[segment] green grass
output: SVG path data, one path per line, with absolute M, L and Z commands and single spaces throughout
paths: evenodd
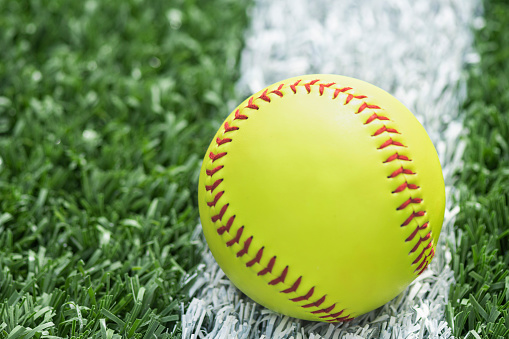
M 72 338 L 128 338 L 178 337 L 181 303 L 187 302 L 181 277 L 198 263 L 199 258 L 190 237 L 198 221 L 196 189 L 200 163 L 208 142 L 228 111 L 228 100 L 234 98 L 233 84 L 238 76 L 237 64 L 245 25 L 247 2 L 234 0 L 117 1 L 16 1 L 0 0 L 0 337 L 17 338 L 67 337 Z
M 502 0 L 484 0 L 486 26 L 476 32 L 475 46 L 481 57 L 480 63 L 469 70 L 468 99 L 465 105 L 465 123 L 468 130 L 467 147 L 464 156 L 464 166 L 458 174 L 457 186 L 461 193 L 459 202 L 461 210 L 456 222 L 457 233 L 459 243 L 453 255 L 453 266 L 457 284 L 451 288 L 447 317 L 456 337 L 509 338 L 509 30 L 509 2 Z
M 200 261 L 190 237 L 198 221 L 196 187 L 200 162 L 207 144 L 229 109 L 228 100 L 236 101 L 233 86 L 238 75 L 237 64 L 247 17 L 247 0 L 116 1 L 25 1 L 0 0 L 0 338 L 121 338 L 179 337 L 180 304 L 187 302 L 182 277 Z M 465 123 L 469 131 L 463 169 L 457 174 L 461 210 L 456 223 L 459 244 L 452 257 L 457 284 L 452 287 L 446 315 L 456 337 L 508 338 L 509 334 L 509 35 L 509 4 L 502 0 L 485 0 L 486 26 L 476 33 L 476 46 L 482 61 L 469 70 L 468 99 L 465 105 Z

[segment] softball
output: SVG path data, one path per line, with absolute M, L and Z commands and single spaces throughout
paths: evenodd
M 304 75 L 274 84 L 249 97 L 229 115 L 215 136 L 205 155 L 199 179 L 199 210 L 204 233 L 211 251 L 225 274 L 246 295 L 263 306 L 289 316 L 307 320 L 327 322 L 346 321 L 377 308 L 397 296 L 420 274 L 427 268 L 434 255 L 444 216 L 445 202 L 444 180 L 436 150 L 421 124 L 407 108 L 391 95 L 374 85 L 352 78 L 335 75 Z

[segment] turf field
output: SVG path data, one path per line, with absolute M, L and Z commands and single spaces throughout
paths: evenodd
M 450 301 L 447 311 L 448 321 L 457 337 L 478 338 L 507 338 L 509 334 L 509 158 L 509 31 L 505 29 L 509 24 L 509 2 L 501 0 L 486 0 L 484 4 L 484 22 L 475 33 L 475 47 L 480 55 L 480 62 L 468 69 L 469 75 L 467 97 L 464 108 L 467 146 L 463 157 L 464 165 L 457 175 L 457 186 L 461 192 L 459 201 L 460 211 L 456 223 L 458 237 L 452 263 L 457 283 L 451 288 Z
M 187 279 L 201 261 L 199 249 L 191 236 L 199 223 L 195 190 L 203 153 L 222 120 L 239 99 L 234 86 L 240 76 L 239 61 L 244 42 L 244 31 L 249 22 L 248 1 L 227 0 L 131 1 L 0 0 L 0 338 L 177 338 L 181 336 L 181 315 L 189 303 Z M 481 61 L 468 67 L 467 99 L 463 107 L 466 146 L 462 168 L 456 175 L 460 211 L 455 221 L 456 234 L 451 265 L 457 282 L 451 289 L 445 316 L 455 337 L 482 338 L 507 338 L 509 334 L 509 61 L 509 4 L 503 0 L 484 0 L 484 24 L 475 25 L 475 47 Z
M 199 256 L 189 237 L 199 221 L 196 199 L 197 176 L 204 151 L 234 96 L 233 86 L 238 75 L 236 65 L 242 45 L 242 34 L 246 21 L 246 1 L 178 1 L 172 6 L 166 1 L 0 1 L 0 337 L 17 338 L 47 337 L 100 338 L 134 338 L 179 337 L 179 314 L 187 299 L 181 278 L 199 262 Z

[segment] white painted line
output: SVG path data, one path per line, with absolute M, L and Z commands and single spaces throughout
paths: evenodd
M 457 193 L 452 186 L 452 175 L 460 166 L 464 145 L 459 141 L 463 124 L 458 110 L 465 97 L 464 67 L 467 62 L 474 62 L 479 58 L 471 51 L 472 39 L 470 28 L 480 12 L 479 0 L 430 0 L 426 1 L 398 0 L 379 1 L 375 0 L 314 1 L 296 0 L 258 0 L 250 13 L 251 25 L 246 36 L 246 46 L 242 55 L 241 78 L 238 84 L 239 97 L 244 98 L 272 83 L 294 76 L 312 73 L 332 73 L 350 76 L 370 82 L 390 92 L 407 106 L 423 124 L 435 145 L 442 163 L 448 201 L 444 225 L 436 255 L 430 268 L 423 274 L 402 294 L 386 305 L 349 323 L 334 325 L 302 321 L 281 316 L 254 303 L 237 291 L 227 280 L 204 245 L 203 263 L 195 276 L 191 294 L 194 298 L 187 310 L 183 310 L 183 338 L 209 337 L 214 338 L 394 338 L 452 337 L 444 316 L 450 285 L 453 281 L 453 273 L 448 265 L 451 255 L 445 240 L 455 244 L 452 228 L 459 207 L 453 205 L 453 197 Z M 197 229 L 196 239 L 204 240 Z

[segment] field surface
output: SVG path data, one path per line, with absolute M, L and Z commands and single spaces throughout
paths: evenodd
M 238 1 L 180 1 L 170 5 L 165 1 L 0 1 L 0 337 L 16 338 L 47 337 L 100 338 L 135 338 L 180 337 L 180 309 L 188 300 L 181 280 L 201 259 L 190 237 L 198 222 L 196 195 L 197 177 L 204 150 L 230 100 L 234 99 L 233 87 L 238 76 L 236 65 L 242 45 L 242 35 L 246 21 L 246 3 Z
M 429 1 L 413 6 L 413 1 L 351 1 L 348 12 L 319 0 L 312 6 L 287 2 L 220 0 L 128 1 L 0 0 L 0 338 L 196 338 L 200 337 L 285 338 L 507 338 L 509 334 L 509 38 L 509 5 L 505 0 Z M 201 160 L 212 137 L 230 110 L 256 89 L 290 76 L 317 72 L 345 74 L 369 80 L 403 98 L 427 128 L 442 160 L 448 193 L 448 204 L 440 251 L 430 269 L 396 301 L 349 324 L 322 325 L 281 317 L 252 303 L 227 282 L 213 262 L 201 237 L 196 194 Z M 371 51 L 376 45 L 386 52 L 383 57 Z M 395 27 L 407 32 L 404 38 Z M 388 43 L 399 48 L 386 49 Z

